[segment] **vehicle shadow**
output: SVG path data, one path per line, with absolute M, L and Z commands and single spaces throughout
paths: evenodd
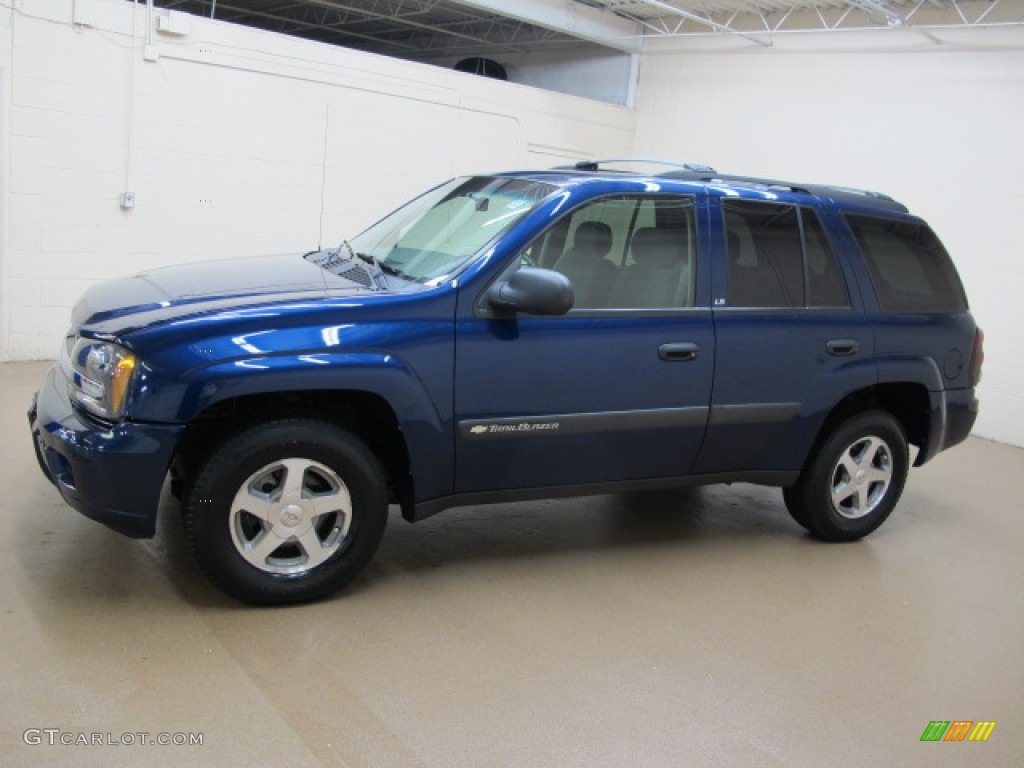
M 377 559 L 390 562 L 401 570 L 414 571 L 439 567 L 443 565 L 515 559 L 555 558 L 588 553 L 624 553 L 638 549 L 699 547 L 726 539 L 739 546 L 774 546 L 779 537 L 801 539 L 802 530 L 787 515 L 777 490 L 752 486 L 735 486 L 731 488 L 693 488 L 523 502 L 453 509 L 414 525 L 406 525 L 394 511 Z
M 371 591 L 402 576 L 456 566 L 488 569 L 511 561 L 566 560 L 583 555 L 614 558 L 658 550 L 675 553 L 725 545 L 729 550 L 777 548 L 780 539 L 800 541 L 807 538 L 786 513 L 776 489 L 739 485 L 557 499 L 456 508 L 411 526 L 403 520 L 394 506 L 382 544 L 369 568 L 338 594 L 340 598 Z M 246 609 L 244 605 L 221 593 L 206 578 L 190 556 L 182 524 L 180 504 L 164 486 L 155 538 L 146 540 L 128 539 L 76 514 L 40 482 L 39 500 L 48 500 L 46 516 L 22 518 L 20 538 L 33 546 L 19 548 L 19 553 L 35 550 L 19 564 L 33 589 L 45 592 L 45 601 L 58 610 L 74 605 L 108 605 L 122 611 L 145 604 L 151 609 L 168 600 L 183 600 L 194 607 L 218 610 Z M 48 517 L 60 518 L 62 524 L 46 523 Z

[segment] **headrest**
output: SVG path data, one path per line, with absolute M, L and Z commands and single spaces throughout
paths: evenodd
M 584 251 L 597 257 L 603 258 L 611 249 L 613 237 L 611 228 L 608 224 L 597 221 L 585 221 L 578 226 L 574 234 L 573 247 L 576 251 Z
M 631 243 L 632 256 L 635 263 L 653 267 L 666 267 L 675 264 L 683 255 L 681 234 L 678 230 L 651 227 L 638 229 L 634 233 Z

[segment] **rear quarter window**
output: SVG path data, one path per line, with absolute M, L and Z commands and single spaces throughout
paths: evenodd
M 880 306 L 884 311 L 922 313 L 957 313 L 965 311 L 967 307 L 964 291 L 954 266 L 946 250 L 930 228 L 924 224 L 858 215 L 848 214 L 845 217 L 865 258 Z

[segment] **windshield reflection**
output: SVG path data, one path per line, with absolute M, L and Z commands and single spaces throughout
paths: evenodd
M 489 243 L 521 219 L 556 189 L 551 185 L 530 180 L 494 177 L 457 178 L 428 192 L 390 214 L 350 241 L 348 246 L 355 257 L 367 262 L 379 264 L 382 271 L 412 281 L 435 284 L 455 272 Z

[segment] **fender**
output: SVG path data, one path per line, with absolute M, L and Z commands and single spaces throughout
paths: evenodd
M 245 396 L 305 391 L 361 392 L 375 395 L 388 403 L 398 420 L 410 459 L 417 498 L 429 498 L 450 493 L 453 474 L 452 426 L 453 326 L 451 319 L 420 318 L 410 332 L 408 323 L 365 323 L 327 326 L 319 324 L 280 329 L 250 331 L 238 327 L 213 338 L 181 340 L 163 347 L 138 350 L 142 363 L 128 408 L 133 421 L 187 424 L 218 403 Z
M 950 412 L 948 406 L 947 392 L 944 388 L 942 372 L 935 360 L 926 356 L 896 355 L 886 355 L 878 358 L 879 384 L 918 384 L 927 390 L 928 400 L 927 439 L 921 444 L 913 466 L 921 466 L 946 447 L 961 441 L 967 435 L 957 436 L 949 434 Z
M 930 393 L 940 392 L 944 389 L 942 372 L 936 362 L 931 357 L 904 355 L 881 355 L 877 358 L 878 378 L 878 384 L 897 383 L 910 383 L 923 385 Z

